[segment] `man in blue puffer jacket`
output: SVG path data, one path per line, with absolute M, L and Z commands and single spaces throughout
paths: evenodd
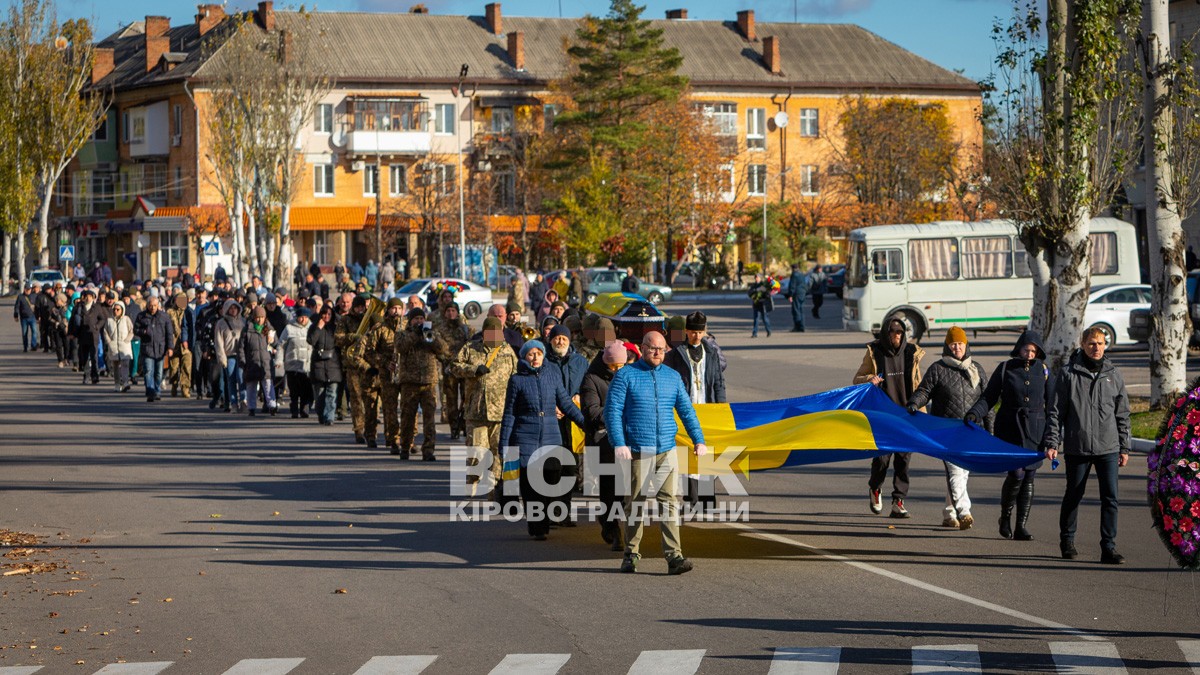
M 690 571 L 694 565 L 682 555 L 677 498 L 679 491 L 679 465 L 675 439 L 678 428 L 673 413 L 677 413 L 694 445 L 696 456 L 707 454 L 703 434 L 686 388 L 678 373 L 668 367 L 661 367 L 668 347 L 664 335 L 649 332 L 642 341 L 643 359 L 620 370 L 614 377 L 607 396 L 604 415 L 605 423 L 618 460 L 631 460 L 631 491 L 625 502 L 627 522 L 627 544 L 621 571 L 627 573 L 636 572 L 645 514 L 633 511 L 635 505 L 641 510 L 647 497 L 653 496 L 656 502 L 669 574 L 677 575 Z M 640 454 L 633 459 L 631 448 Z

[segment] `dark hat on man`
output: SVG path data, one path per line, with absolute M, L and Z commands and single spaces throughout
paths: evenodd
M 302 318 L 311 318 L 313 313 L 309 308 L 302 306 L 296 307 L 295 314 L 297 319 Z
M 506 306 L 507 313 L 520 313 L 524 310 L 522 304 L 514 300 L 515 301 L 509 301 Z
M 668 330 L 685 330 L 686 324 L 686 318 L 682 314 L 668 317 L 666 324 Z
M 571 331 L 567 326 L 560 324 L 554 327 L 550 332 L 549 339 L 552 340 L 556 337 L 560 336 L 564 336 L 570 339 L 572 338 Z
M 499 319 L 493 316 L 489 316 L 485 318 L 482 327 L 484 331 L 491 330 L 502 330 L 502 325 Z
M 403 307 L 405 303 L 403 299 L 399 297 L 393 297 L 387 301 L 387 306 L 389 309 L 393 307 Z
M 443 305 L 439 305 L 440 311 L 444 314 L 445 311 L 451 308 L 460 313 L 462 313 L 457 302 L 451 302 Z
M 365 307 L 367 304 L 367 296 L 364 294 L 360 294 L 355 296 L 352 302 L 352 307 Z
M 424 319 L 426 315 L 425 311 L 419 307 L 414 307 L 407 312 L 406 316 L 410 321 L 414 319 Z
M 699 311 L 695 311 L 686 317 L 685 330 L 692 331 L 702 331 L 706 330 L 707 318 L 703 312 Z

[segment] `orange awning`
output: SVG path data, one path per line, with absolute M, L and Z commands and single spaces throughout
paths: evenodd
M 336 207 L 293 207 L 290 211 L 290 227 L 292 231 L 351 231 L 362 230 L 367 223 L 368 208 L 364 206 Z

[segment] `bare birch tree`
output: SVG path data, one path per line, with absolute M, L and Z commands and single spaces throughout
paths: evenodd
M 1048 1 L 1044 22 L 1039 0 L 1017 0 L 1012 22 L 994 29 L 1000 45 L 998 85 L 993 96 L 997 160 L 991 167 L 991 194 L 1002 214 L 1016 222 L 1032 268 L 1034 289 L 1030 325 L 1043 334 L 1052 365 L 1063 366 L 1078 342 L 1091 279 L 1089 240 L 1090 219 L 1105 209 L 1131 167 L 1138 120 L 1138 73 L 1126 63 L 1140 14 L 1137 0 Z

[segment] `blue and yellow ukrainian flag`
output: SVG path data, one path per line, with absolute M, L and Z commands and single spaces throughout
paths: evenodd
M 915 452 L 941 459 L 975 472 L 994 473 L 1016 469 L 1037 461 L 1042 454 L 1001 441 L 975 425 L 965 425 L 961 420 L 940 418 L 922 413 L 912 415 L 889 399 L 879 387 L 863 384 L 803 397 L 762 402 L 696 405 L 696 410 L 711 455 L 698 461 L 691 453 L 688 473 L 714 474 L 725 473 L 725 463 L 738 473 L 792 466 L 856 460 L 899 452 Z M 677 443 L 690 448 L 691 442 L 681 424 Z M 716 460 L 724 452 L 741 452 L 731 463 Z

